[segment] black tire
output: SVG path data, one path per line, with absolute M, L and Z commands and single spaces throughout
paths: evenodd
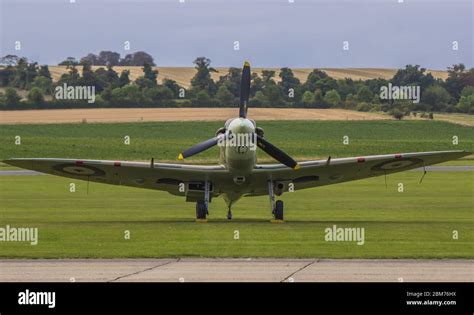
M 275 204 L 274 215 L 276 220 L 282 220 L 284 219 L 284 215 L 283 206 L 284 205 L 282 200 L 277 200 Z
M 196 204 L 196 219 L 206 219 L 207 211 L 206 206 L 204 202 L 205 201 L 198 201 Z

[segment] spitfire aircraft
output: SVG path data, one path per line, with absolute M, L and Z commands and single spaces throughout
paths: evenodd
M 232 219 L 231 207 L 242 197 L 269 195 L 270 209 L 275 220 L 284 220 L 283 201 L 275 198 L 290 190 L 297 190 L 390 174 L 439 163 L 472 154 L 464 151 L 448 151 L 405 153 L 339 158 L 298 162 L 264 138 L 264 130 L 256 125 L 254 120 L 247 118 L 247 107 L 249 99 L 251 75 L 249 62 L 245 62 L 242 73 L 239 117 L 227 120 L 223 128 L 218 129 L 214 137 L 184 151 L 177 157 L 181 160 L 185 159 L 217 145 L 220 149 L 220 160 L 218 165 L 202 165 L 155 163 L 152 158 L 150 163 L 121 161 L 43 158 L 16 158 L 3 161 L 11 165 L 40 172 L 76 179 L 102 183 L 160 190 L 179 196 L 185 197 L 187 202 L 196 202 L 196 220 L 206 220 L 210 203 L 214 197 L 222 196 L 228 207 L 227 219 Z M 258 147 L 282 164 L 257 164 L 256 153 Z

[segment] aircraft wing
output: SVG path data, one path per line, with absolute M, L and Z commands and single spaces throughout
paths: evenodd
M 268 194 L 267 185 L 268 180 L 272 180 L 284 185 L 284 191 L 288 191 L 288 184 L 292 183 L 295 190 L 339 183 L 399 172 L 439 163 L 463 157 L 471 154 L 470 152 L 462 151 L 438 151 L 436 152 L 425 152 L 396 154 L 378 155 L 322 160 L 299 162 L 301 168 L 295 171 L 281 164 L 263 165 L 258 165 L 252 176 L 253 195 L 259 195 Z
M 76 179 L 102 183 L 160 190 L 181 196 L 186 195 L 179 188 L 179 183 L 184 183 L 193 182 L 202 183 L 206 178 L 212 182 L 221 182 L 225 181 L 229 178 L 229 174 L 224 167 L 220 165 L 210 166 L 158 163 L 134 162 L 94 160 L 57 159 L 45 158 L 24 158 L 4 160 L 3 162 L 11 165 L 44 173 Z

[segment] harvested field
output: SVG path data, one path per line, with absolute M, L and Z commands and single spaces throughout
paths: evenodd
M 238 108 L 141 108 L 107 109 L 99 108 L 97 109 L 72 109 L 5 111 L 0 111 L 0 124 L 26 124 L 49 123 L 114 122 L 171 121 L 225 121 L 226 119 L 238 116 Z M 360 112 L 340 109 L 309 109 L 269 108 L 254 108 L 249 110 L 249 117 L 258 121 L 267 120 L 373 120 L 390 119 L 390 117 L 384 114 Z

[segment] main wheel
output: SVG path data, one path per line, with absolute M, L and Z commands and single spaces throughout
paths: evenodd
M 198 201 L 196 204 L 196 219 L 206 219 L 207 212 L 206 205 L 204 201 Z
M 283 220 L 284 218 L 283 212 L 284 213 L 283 209 L 284 209 L 283 205 L 284 205 L 282 200 L 277 200 L 275 204 L 274 215 L 276 220 Z

